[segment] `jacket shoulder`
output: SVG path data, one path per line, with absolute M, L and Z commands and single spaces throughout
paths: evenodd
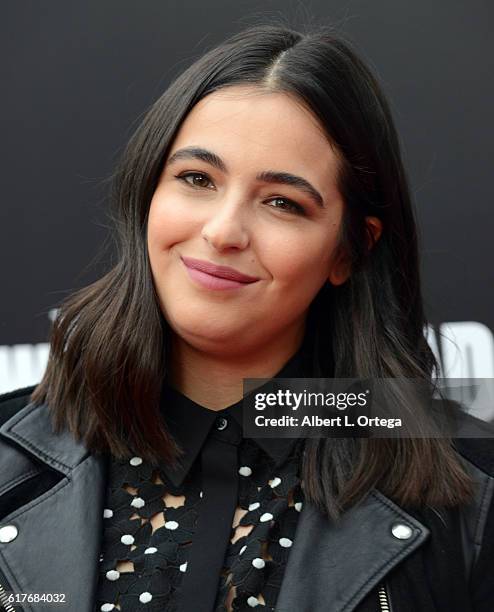
M 450 429 L 451 435 L 451 442 L 455 451 L 470 463 L 490 477 L 494 477 L 494 423 L 480 418 L 468 412 L 460 403 L 448 399 L 434 400 L 433 409 L 443 418 Z
M 29 403 L 31 394 L 33 392 L 37 385 L 33 385 L 26 387 L 17 389 L 0 395 L 0 426 L 23 408 Z
M 494 479 L 494 439 L 486 437 L 482 438 L 458 438 L 454 439 L 453 445 L 456 451 L 463 457 L 469 461 L 490 477 Z

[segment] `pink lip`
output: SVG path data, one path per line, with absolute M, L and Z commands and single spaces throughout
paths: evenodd
M 206 261 L 188 257 L 181 257 L 187 267 L 195 269 L 213 276 L 231 280 L 244 283 L 250 283 L 259 280 L 257 277 L 253 277 L 242 273 L 233 268 L 225 266 L 213 264 Z
M 206 261 L 188 257 L 181 257 L 191 278 L 199 283 L 209 289 L 228 289 L 242 287 L 260 279 L 243 274 L 233 268 L 212 264 Z

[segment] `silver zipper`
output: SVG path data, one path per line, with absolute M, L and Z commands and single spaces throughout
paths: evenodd
M 2 585 L 0 583 L 0 601 L 4 608 L 6 612 L 16 612 L 13 606 L 8 602 L 8 598 L 6 593 Z
M 379 588 L 378 595 L 380 607 L 381 612 L 391 612 L 391 603 L 390 598 L 387 592 L 384 582 Z

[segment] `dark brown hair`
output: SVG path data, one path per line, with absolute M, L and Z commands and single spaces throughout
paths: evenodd
M 293 95 L 318 119 L 342 160 L 338 186 L 345 202 L 342 244 L 351 257 L 352 275 L 341 287 L 324 286 L 313 302 L 318 334 L 315 376 L 432 379 L 437 364 L 424 337 L 425 320 L 420 285 L 416 225 L 398 139 L 388 104 L 375 77 L 346 41 L 326 27 L 302 34 L 280 24 L 256 25 L 233 36 L 198 59 L 173 82 L 151 108 L 129 142 L 115 174 L 112 201 L 118 251 L 118 262 L 105 276 L 63 300 L 52 329 L 49 361 L 44 377 L 31 396 L 32 402 L 49 404 L 55 431 L 67 428 L 94 453 L 106 451 L 120 458 L 136 453 L 152 462 L 174 461 L 180 451 L 166 429 L 158 406 L 169 353 L 169 328 L 161 312 L 150 269 L 146 243 L 148 209 L 170 146 L 183 120 L 197 102 L 209 94 L 230 85 L 249 84 Z M 307 439 L 302 465 L 305 496 L 334 518 L 376 487 L 400 503 L 415 505 L 454 505 L 466 500 L 472 489 L 449 440 L 425 439 Z M 378 243 L 369 252 L 365 219 L 368 214 L 380 218 L 385 229 Z M 332 372 L 323 371 L 330 351 L 335 365 Z

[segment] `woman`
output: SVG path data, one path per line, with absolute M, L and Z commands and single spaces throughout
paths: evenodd
M 398 439 L 249 439 L 242 434 L 242 378 L 301 377 L 416 378 L 429 383 L 437 366 L 425 339 L 415 224 L 395 127 L 379 84 L 348 44 L 324 29 L 304 35 L 278 25 L 252 27 L 207 53 L 177 78 L 151 109 L 128 145 L 115 179 L 114 210 L 120 257 L 111 272 L 63 302 L 53 328 L 49 364 L 40 385 L 3 397 L 1 429 L 2 459 L 8 473 L 1 482 L 1 601 L 8 591 L 63 594 L 69 610 L 172 610 L 188 612 L 262 609 L 292 612 L 407 610 L 492 610 L 494 590 L 489 570 L 493 554 L 493 452 L 490 440 Z M 25 600 L 18 609 L 35 610 L 37 604 Z

